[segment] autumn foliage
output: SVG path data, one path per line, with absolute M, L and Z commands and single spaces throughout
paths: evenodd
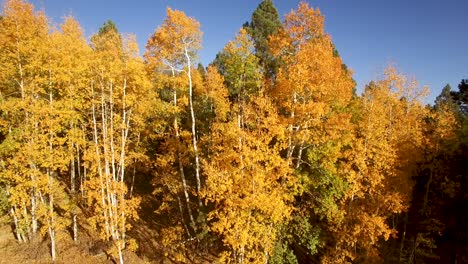
M 254 13 L 253 22 L 244 27 L 219 53 L 210 66 L 196 66 L 202 43 L 200 23 L 183 12 L 167 8 L 167 17 L 150 37 L 142 57 L 134 36 L 120 33 L 113 21 L 107 21 L 88 42 L 77 20 L 68 17 L 56 28 L 42 12 L 23 0 L 7 0 L 3 6 L 0 27 L 0 211 L 10 225 L 18 243 L 34 243 L 41 240 L 48 241 L 52 262 L 57 259 L 62 243 L 68 239 L 78 243 L 83 236 L 102 243 L 104 252 L 115 261 L 125 263 L 127 251 L 136 251 L 143 259 L 146 252 L 137 248 L 154 240 L 159 256 L 181 263 L 198 263 L 203 259 L 218 263 L 418 263 L 434 261 L 466 261 L 466 233 L 460 232 L 467 213 L 449 211 L 465 203 L 467 144 L 466 81 L 461 82 L 458 93 L 445 88 L 434 106 L 424 105 L 428 90 L 390 64 L 379 79 L 372 81 L 357 95 L 352 73 L 339 56 L 330 36 L 324 29 L 325 18 L 320 11 L 303 2 L 280 22 L 272 1 L 265 0 Z M 143 235 L 145 227 L 156 235 Z

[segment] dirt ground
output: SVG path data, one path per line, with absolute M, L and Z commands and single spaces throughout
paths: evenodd
M 44 264 L 48 263 L 67 264 L 101 264 L 116 263 L 109 259 L 96 243 L 91 241 L 85 237 L 78 242 L 74 242 L 68 238 L 63 238 L 58 243 L 57 256 L 57 260 L 53 263 L 49 251 L 49 243 L 47 240 L 41 241 L 33 241 L 26 243 L 19 243 L 14 237 L 11 228 L 7 225 L 0 226 L 0 264 Z M 125 262 L 130 264 L 143 263 L 151 263 L 138 257 L 135 253 L 129 252 L 125 252 L 124 256 Z

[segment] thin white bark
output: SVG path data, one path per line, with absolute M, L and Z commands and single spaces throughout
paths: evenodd
M 52 168 L 47 168 L 48 180 L 48 185 L 49 189 L 48 192 L 49 198 L 49 219 L 48 224 L 49 234 L 51 241 L 51 253 L 52 259 L 54 262 L 56 258 L 56 254 L 55 225 L 54 200 L 54 190 L 53 181 L 54 181 L 52 173 Z M 49 128 L 49 154 L 50 164 L 52 164 L 53 154 L 53 143 L 54 133 L 51 126 Z M 50 88 L 49 94 L 49 111 L 50 109 L 49 117 L 51 124 L 53 117 L 53 99 L 52 90 Z M 51 75 L 51 71 L 49 69 L 49 79 Z M 51 88 L 51 80 L 48 87 Z M 49 125 L 52 126 L 52 124 Z
M 86 168 L 84 165 L 83 169 L 83 173 L 81 173 L 81 157 L 80 152 L 81 154 L 80 147 L 77 143 L 76 147 L 77 149 L 77 157 L 78 173 L 80 181 L 80 189 L 82 198 L 84 198 L 85 192 L 86 173 Z M 82 137 L 84 143 L 85 141 L 85 133 L 82 133 Z M 82 125 L 81 130 L 81 131 L 85 131 Z M 84 149 L 83 147 L 83 151 L 86 151 L 85 147 Z
M 191 59 L 186 46 L 185 45 L 184 53 L 185 51 L 185 56 L 187 60 L 187 74 L 189 81 L 189 105 L 192 125 L 191 123 L 192 136 L 193 148 L 195 156 L 195 173 L 197 184 L 197 195 L 199 207 L 202 207 L 202 203 L 200 195 L 201 190 L 200 169 L 200 165 L 198 148 L 197 143 L 196 126 L 196 122 L 193 103 L 193 88 L 191 72 Z
M 96 156 L 96 160 L 98 167 L 98 171 L 100 183 L 101 197 L 101 203 L 102 205 L 105 224 L 105 228 L 106 236 L 110 235 L 108 218 L 107 213 L 107 208 L 106 210 L 107 205 L 106 200 L 104 188 L 104 182 L 102 169 L 101 164 L 100 152 L 99 147 L 98 134 L 97 127 L 96 112 L 94 100 L 94 94 L 93 83 L 91 83 L 91 87 L 93 96 L 92 108 L 93 126 L 93 136 L 95 148 Z
M 178 194 L 176 194 L 176 196 L 178 203 L 180 213 L 181 217 L 181 222 L 183 225 L 188 237 L 191 237 L 191 235 L 187 226 L 184 219 L 184 216 L 182 204 L 180 198 Z
M 36 195 L 34 189 L 34 187 L 31 196 L 31 214 L 32 232 L 32 236 L 35 236 L 37 232 L 38 228 L 38 226 L 36 214 L 36 207 L 37 209 L 36 202 Z M 25 210 L 26 212 L 26 207 Z
M 73 202 L 75 203 L 76 193 L 76 186 L 75 163 L 75 159 L 73 153 L 74 149 L 73 142 L 72 145 L 70 167 L 71 177 L 70 181 L 71 189 L 71 194 L 73 198 Z M 72 207 L 72 224 L 73 236 L 73 240 L 76 241 L 78 240 L 78 235 L 77 214 L 77 209 L 75 204 L 73 204 Z
M 289 131 L 288 140 L 288 144 L 287 159 L 289 164 L 291 162 L 291 158 L 295 148 L 295 144 L 293 142 L 293 138 L 295 134 L 293 123 L 294 123 L 295 113 L 295 106 L 297 102 L 297 95 L 295 91 L 293 94 L 292 109 L 290 118 L 291 118 L 290 124 L 288 129 Z
M 19 227 L 19 222 L 18 218 L 16 214 L 16 205 L 13 205 L 10 209 L 10 213 L 13 218 L 14 222 L 15 231 L 17 240 L 21 243 L 26 241 L 22 234 L 22 233 Z
M 187 209 L 191 223 L 194 229 L 196 227 L 195 223 L 190 204 L 190 198 L 188 193 L 188 189 L 187 185 L 183 166 L 182 161 L 182 157 L 180 147 L 180 143 L 181 139 L 180 137 L 177 119 L 177 115 L 175 111 L 174 114 L 174 131 L 176 140 L 177 158 L 180 176 L 181 176 L 183 190 L 185 198 Z M 177 92 L 175 88 L 173 90 L 173 101 L 174 107 L 177 107 Z M 175 74 L 174 69 L 172 67 L 172 75 L 174 78 Z
M 22 235 L 22 231 L 20 230 L 19 221 L 17 214 L 17 208 L 15 204 L 13 204 L 10 209 L 10 213 L 13 219 L 14 223 L 14 227 L 15 227 L 14 231 L 16 235 L 17 240 L 21 243 L 26 241 L 25 237 Z M 9 187 L 10 186 L 7 186 L 6 191 L 8 196 L 10 196 Z M 4 169 L 3 167 L 2 169 Z
M 109 218 L 109 228 L 110 234 L 113 240 L 117 240 L 118 238 L 115 231 L 115 215 L 114 208 L 116 208 L 115 193 L 112 191 L 111 178 L 114 178 L 115 181 L 114 175 L 111 175 L 111 167 L 109 157 L 110 156 L 108 147 L 110 139 L 109 138 L 109 131 L 108 108 L 105 102 L 105 98 L 104 85 L 101 84 L 101 124 L 103 155 L 104 161 L 105 191 L 108 204 L 106 208 Z M 111 88 L 111 99 L 112 97 L 112 85 Z M 110 115 L 113 116 L 111 111 Z M 110 122 L 112 122 L 112 117 L 111 118 Z
M 304 149 L 303 144 L 303 142 L 302 142 L 299 147 L 298 155 L 297 158 L 296 162 L 295 169 L 298 169 L 301 163 L 302 159 L 302 153 Z

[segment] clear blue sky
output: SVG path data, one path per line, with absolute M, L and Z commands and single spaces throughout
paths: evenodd
M 316 0 L 309 2 L 311 6 L 320 8 L 325 17 L 326 30 L 331 36 L 344 61 L 354 72 L 354 77 L 358 84 L 358 92 L 370 80 L 378 78 L 388 63 L 394 63 L 404 73 L 414 76 L 421 85 L 428 85 L 432 92 L 427 102 L 432 102 L 447 82 L 455 89 L 462 78 L 468 78 L 468 0 L 395 0 L 391 1 L 379 0 Z M 181 10 L 200 21 L 203 33 L 203 49 L 199 55 L 201 62 L 205 65 L 212 61 L 217 52 L 233 37 L 245 21 L 249 20 L 260 0 L 145 0 L 121 1 L 99 0 L 32 0 L 37 9 L 45 9 L 46 14 L 56 23 L 60 22 L 62 17 L 70 14 L 77 18 L 88 37 L 96 32 L 103 22 L 109 19 L 115 21 L 121 33 L 135 33 L 142 51 L 148 38 L 163 21 L 166 7 Z M 292 9 L 297 7 L 299 0 L 273 0 L 282 17 Z

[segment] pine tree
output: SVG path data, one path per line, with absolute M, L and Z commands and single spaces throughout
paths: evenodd
M 269 37 L 278 33 L 278 30 L 282 28 L 282 26 L 277 9 L 276 8 L 271 0 L 263 0 L 258 6 L 256 10 L 253 12 L 251 22 L 246 28 L 247 32 L 251 35 L 255 45 L 255 54 L 259 59 L 259 63 L 263 70 L 265 77 L 272 79 L 275 79 L 280 63 L 272 54 L 268 45 Z

